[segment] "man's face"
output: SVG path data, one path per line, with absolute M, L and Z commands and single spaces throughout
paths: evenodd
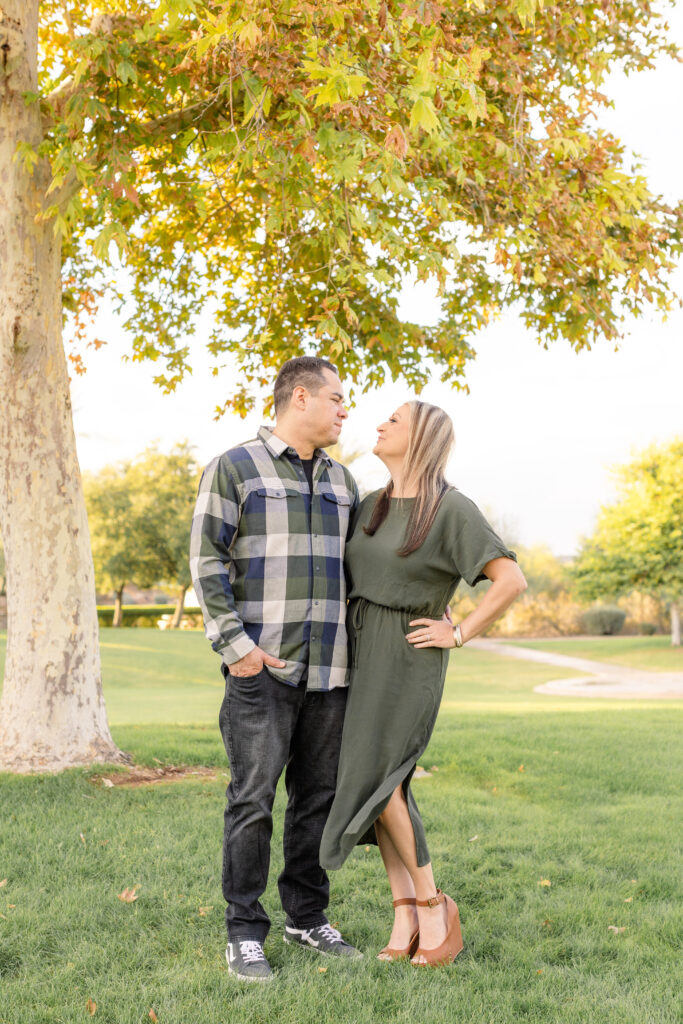
M 343 386 L 337 374 L 330 370 L 323 370 L 325 381 L 316 394 L 308 394 L 306 398 L 306 407 L 305 411 L 307 428 L 310 432 L 310 437 L 316 447 L 325 447 L 336 443 L 339 439 L 343 422 L 349 415 L 344 405 Z

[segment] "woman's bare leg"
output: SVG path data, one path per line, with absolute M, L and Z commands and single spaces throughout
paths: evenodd
M 414 833 L 402 787 L 400 784 L 392 795 L 387 806 L 378 819 L 379 824 L 388 834 L 396 853 L 412 880 L 417 899 L 425 900 L 435 895 L 436 888 L 430 864 L 418 868 Z M 426 949 L 437 948 L 445 939 L 447 931 L 447 912 L 444 904 L 439 904 L 435 907 L 418 907 L 418 914 L 420 933 L 420 945 Z
M 415 890 L 411 876 L 400 857 L 387 831 L 378 819 L 374 825 L 380 851 L 388 877 L 394 900 L 415 896 Z M 415 906 L 404 905 L 394 908 L 394 925 L 387 945 L 391 948 L 400 949 L 407 947 L 418 926 L 417 910 Z

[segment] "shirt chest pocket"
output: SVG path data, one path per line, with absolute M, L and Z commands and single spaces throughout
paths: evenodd
M 348 528 L 351 505 L 351 498 L 347 495 L 341 495 L 329 490 L 322 490 L 320 494 L 321 498 L 320 506 L 326 533 L 333 534 L 338 531 L 342 536 L 346 536 Z
M 300 497 L 296 494 L 287 491 L 284 487 L 269 486 L 256 488 L 252 493 L 249 508 L 251 519 L 251 529 L 257 533 L 287 533 L 294 527 L 290 520 L 295 504 Z

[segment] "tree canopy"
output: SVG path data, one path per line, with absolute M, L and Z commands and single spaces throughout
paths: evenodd
M 389 0 L 242 0 L 238 3 L 182 0 L 46 0 L 41 5 L 42 72 L 39 91 L 27 99 L 41 104 L 45 136 L 19 152 L 28 169 L 42 157 L 50 160 L 54 177 L 46 211 L 65 238 L 65 302 L 79 332 L 105 286 L 118 296 L 132 340 L 133 358 L 161 361 L 157 383 L 172 390 L 191 366 L 191 340 L 200 310 L 214 317 L 208 343 L 217 370 L 227 352 L 237 359 L 241 375 L 223 407 L 243 412 L 251 406 L 250 383 L 266 383 L 281 362 L 296 352 L 325 350 L 349 379 L 366 387 L 400 375 L 418 390 L 430 374 L 428 356 L 444 380 L 461 385 L 475 332 L 505 307 L 513 306 L 544 345 L 563 338 L 578 350 L 600 337 L 616 340 L 648 304 L 665 311 L 673 299 L 666 274 L 681 246 L 681 207 L 672 208 L 651 194 L 640 169 L 625 170 L 621 142 L 598 125 L 606 75 L 616 64 L 631 72 L 650 68 L 661 53 L 674 54 L 663 15 L 647 0 L 544 3 L 540 0 L 444 2 Z M 437 283 L 442 312 L 436 325 L 424 326 L 401 319 L 398 288 L 412 274 Z M 78 348 L 70 354 L 78 370 L 82 356 Z M 109 260 L 119 268 L 112 286 Z

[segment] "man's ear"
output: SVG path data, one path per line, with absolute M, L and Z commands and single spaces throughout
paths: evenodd
M 290 404 L 298 409 L 304 409 L 306 404 L 306 400 L 309 394 L 306 388 L 302 385 L 297 385 L 293 390 Z

